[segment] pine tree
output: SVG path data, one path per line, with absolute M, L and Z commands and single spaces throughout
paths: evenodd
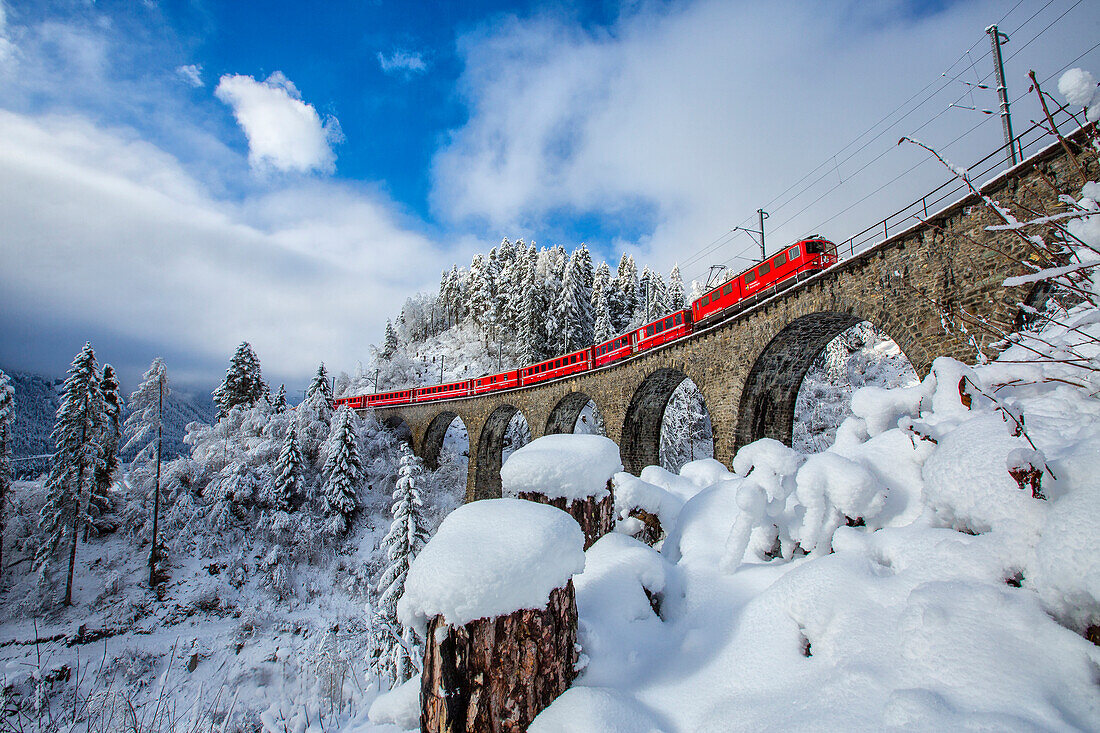
M 476 324 L 481 327 L 486 334 L 486 339 L 493 322 L 493 285 L 488 262 L 482 254 L 475 254 L 472 260 L 468 284 L 466 303 L 470 319 Z
M 6 515 L 6 500 L 11 488 L 13 474 L 12 467 L 12 445 L 14 434 L 15 413 L 14 398 L 14 390 L 7 375 L 0 369 L 0 577 L 2 577 L 3 561 L 3 539 Z
M 565 271 L 562 292 L 563 303 L 562 314 L 565 352 L 571 352 L 593 343 L 594 320 L 591 302 L 593 283 L 593 276 L 590 253 L 583 243 L 571 256 Z
M 342 406 L 336 413 L 329 438 L 325 447 L 326 460 L 323 470 L 325 481 L 323 489 L 326 510 L 330 518 L 330 527 L 333 534 L 345 534 L 350 527 L 350 523 L 359 507 L 357 489 L 362 473 L 362 467 L 357 446 L 352 413 L 346 406 Z
M 162 357 L 156 357 L 143 376 L 141 384 L 130 396 L 130 413 L 125 422 L 125 433 L 130 436 L 123 449 L 127 450 L 134 446 L 142 446 L 131 463 L 131 476 L 135 473 L 133 466 L 144 462 L 147 467 L 155 462 L 155 471 L 145 470 L 146 477 L 152 473 L 153 517 L 149 564 L 149 587 L 156 586 L 158 565 L 160 561 L 159 524 L 161 484 L 161 472 L 163 441 L 164 403 L 170 393 L 166 367 Z
M 292 421 L 289 426 L 278 458 L 275 464 L 273 486 L 270 499 L 270 503 L 276 510 L 286 512 L 292 511 L 300 502 L 304 495 L 304 459 L 298 442 L 296 427 Z
M 287 402 L 285 385 L 280 383 L 280 387 L 273 400 L 272 406 L 277 413 L 285 412 L 289 407 Z
M 599 344 L 609 340 L 617 334 L 611 321 L 607 290 L 603 290 L 599 294 L 595 304 L 595 308 L 594 343 Z
M 412 453 L 406 444 L 401 443 L 401 456 L 398 481 L 392 496 L 394 500 L 391 511 L 393 518 L 389 531 L 382 543 L 388 563 L 379 580 L 377 588 L 380 594 L 374 618 L 372 641 L 375 673 L 390 678 L 394 687 L 411 678 L 418 667 L 421 655 L 412 629 L 403 627 L 398 620 L 396 606 L 404 591 L 405 580 L 412 561 L 428 541 L 427 525 L 417 484 L 421 471 L 420 461 Z
M 383 356 L 388 359 L 393 357 L 397 350 L 398 346 L 398 338 L 391 321 L 387 320 L 384 343 Z
M 105 514 L 110 506 L 109 492 L 119 465 L 118 458 L 122 427 L 121 423 L 122 401 L 119 395 L 119 384 L 113 367 L 109 364 L 104 364 L 100 384 L 100 389 L 104 405 L 102 432 L 99 440 L 103 454 L 103 462 L 97 470 L 92 492 L 89 497 L 89 515 L 93 520 L 85 525 L 84 540 L 87 541 L 89 528 L 96 528 L 95 520 Z
M 637 307 L 638 276 L 636 266 L 632 257 L 624 253 L 620 260 L 616 277 L 613 284 L 612 295 L 609 302 L 611 319 L 615 333 L 620 333 L 628 329 L 633 318 Z
M 241 342 L 231 360 L 222 384 L 213 393 L 213 398 L 219 409 L 218 418 L 222 418 L 234 407 L 240 406 L 249 407 L 256 403 L 264 394 L 267 388 L 263 381 L 259 361 L 248 342 Z
M 668 305 L 671 311 L 675 311 L 680 310 L 686 307 L 686 301 L 682 277 L 677 263 L 672 269 L 669 276 L 668 297 Z
M 333 401 L 332 390 L 327 371 L 323 361 L 319 367 L 312 381 L 308 387 L 306 393 L 307 400 L 319 394 L 331 405 Z
M 673 311 L 668 302 L 668 292 L 661 273 L 650 270 L 650 321 Z
M 57 420 L 51 437 L 55 445 L 46 486 L 46 501 L 41 510 L 41 526 L 44 538 L 36 556 L 36 564 L 41 571 L 64 540 L 69 539 L 70 544 L 68 569 L 64 604 L 71 605 L 77 545 L 82 524 L 89 520 L 86 497 L 93 491 L 96 472 L 103 462 L 102 448 L 98 441 L 102 434 L 104 407 L 94 352 L 89 342 L 73 360 L 64 384 L 62 400 L 57 412 Z

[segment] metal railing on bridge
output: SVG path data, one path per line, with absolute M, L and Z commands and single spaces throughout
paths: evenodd
M 940 186 L 892 214 L 860 231 L 837 246 L 838 257 L 842 260 L 848 259 L 889 239 L 891 230 L 896 234 L 916 224 L 926 221 L 939 210 L 969 195 L 970 191 L 965 182 L 953 177 Z M 1021 165 L 1025 163 L 1028 155 L 1038 152 L 1044 146 L 1056 142 L 1046 127 L 1048 123 L 1044 120 L 1034 124 L 1012 140 L 1021 157 Z M 967 175 L 976 188 L 986 182 L 986 177 L 998 170 L 1005 162 L 1007 147 L 1002 145 L 968 168 Z M 1050 112 L 1057 125 L 1076 118 L 1065 104 Z

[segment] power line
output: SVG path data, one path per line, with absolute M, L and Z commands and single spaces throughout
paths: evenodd
M 923 161 L 911 167 L 906 171 L 893 179 L 885 185 L 868 194 L 823 222 L 811 228 L 809 231 L 817 231 L 825 224 L 829 223 L 838 216 L 848 211 L 855 206 L 863 202 L 882 189 L 891 185 L 901 178 L 907 175 L 927 161 Z M 1010 59 L 1021 52 L 1067 15 L 1080 4 L 1083 0 L 1078 0 L 1075 3 L 1064 11 L 1056 18 L 1049 23 L 1025 44 L 1017 49 L 1012 55 L 1008 57 Z M 847 181 L 842 182 L 835 184 L 797 212 L 773 227 L 774 229 L 778 229 L 795 219 L 845 183 Z M 881 159 L 896 146 L 889 146 L 854 172 L 849 174 L 847 180 L 850 181 L 872 165 Z M 818 183 L 825 176 L 821 176 L 806 186 L 787 201 L 781 204 L 777 208 L 770 206 L 777 199 L 773 199 L 766 207 L 772 210 L 772 213 L 782 209 L 792 201 L 806 191 Z M 1054 0 L 1049 0 L 1046 4 L 1030 16 L 1018 26 L 1014 32 L 1015 33 L 1024 28 L 1042 12 L 1053 4 Z M 945 149 L 972 133 L 988 121 L 987 118 L 983 120 L 957 137 L 945 146 Z M 918 109 L 920 105 L 900 118 L 869 141 L 868 144 L 872 143 L 884 134 Z M 945 113 L 951 107 L 946 107 L 940 111 L 930 119 L 926 121 L 910 133 L 915 134 L 926 127 Z M 724 262 L 728 264 L 734 260 L 750 247 L 747 245 Z M 1092 51 L 1100 44 L 1081 54 L 1069 63 L 1072 64 Z M 1022 2 L 1021 0 L 1001 19 L 1007 18 Z M 994 72 L 990 71 L 978 81 L 983 83 Z M 955 103 L 959 101 L 970 93 L 969 90 L 958 98 Z M 939 88 L 932 96 L 933 97 L 945 88 L 946 84 Z M 973 48 L 973 46 L 959 58 L 965 58 Z M 957 59 L 952 65 L 948 67 L 948 72 L 958 63 Z M 987 51 L 978 61 L 982 60 L 991 53 Z M 708 253 L 717 247 L 709 247 L 706 253 Z M 932 84 L 925 86 L 921 93 L 929 88 Z M 786 191 L 790 191 L 794 186 L 790 186 Z M 855 156 L 848 156 L 845 161 Z M 1025 95 L 1020 95 L 1017 99 L 1021 98 Z M 927 100 L 921 102 L 922 106 Z M 1063 66 L 1063 70 L 1069 66 Z M 883 119 L 888 119 L 890 115 Z M 870 129 L 873 129 L 878 123 Z M 911 100 L 917 95 L 914 95 Z
M 861 151 L 857 151 L 837 162 L 836 157 L 847 150 L 884 122 L 907 106 L 939 81 L 938 79 L 930 82 L 900 105 L 859 134 L 836 152 L 813 169 L 799 178 L 786 189 L 765 204 L 763 208 L 774 211 L 780 210 L 821 181 L 829 171 L 803 187 L 777 207 L 773 206 L 777 201 L 785 196 L 807 177 L 812 175 L 832 162 L 838 170 L 840 163 L 845 163 Z M 948 86 L 950 79 L 924 100 L 923 99 L 911 110 L 880 132 L 867 143 L 874 142 L 889 130 L 914 113 Z M 729 234 L 728 232 L 699 250 L 681 264 L 685 268 L 694 263 L 714 250 L 717 243 Z M 985 40 L 981 37 L 948 66 L 941 76 L 947 76 L 958 63 L 969 56 L 977 46 Z M 1005 13 L 997 23 L 1003 23 L 1025 0 L 1017 0 L 1016 4 Z M 1048 0 L 1047 4 L 1021 24 L 1017 30 L 1025 25 L 1039 13 L 1051 4 L 1055 0 Z M 986 51 L 976 62 L 971 56 L 971 67 L 982 60 L 992 52 Z M 743 227 L 753 217 L 749 216 L 739 224 Z M 741 252 L 747 250 L 747 245 Z

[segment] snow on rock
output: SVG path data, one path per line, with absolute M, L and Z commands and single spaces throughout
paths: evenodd
M 421 675 L 417 674 L 412 678 L 391 690 L 376 697 L 369 709 L 368 715 L 370 722 L 377 725 L 390 724 L 395 725 L 403 730 L 415 729 L 419 726 L 420 710 Z
M 862 518 L 876 515 L 885 503 L 885 492 L 870 471 L 858 463 L 833 453 L 827 452 L 810 456 L 799 470 L 796 479 L 796 497 L 805 510 L 794 537 L 803 550 L 827 554 L 831 549 L 830 539 L 834 531 L 845 523 L 847 518 Z
M 623 675 L 629 676 L 644 671 L 633 667 L 635 663 L 647 664 L 630 651 L 650 639 L 659 638 L 662 623 L 652 603 L 677 603 L 682 595 L 682 584 L 677 568 L 658 552 L 645 544 L 623 534 L 609 533 L 587 550 L 586 571 L 575 578 L 578 613 L 586 616 L 590 621 L 580 626 L 578 639 L 588 659 L 580 681 L 587 685 L 612 685 Z
M 618 447 L 614 442 L 604 436 L 580 434 L 556 434 L 538 438 L 510 455 L 500 471 L 504 495 L 514 496 L 524 492 L 542 493 L 550 498 L 563 498 L 572 501 L 594 497 L 599 500 L 607 496 L 607 483 L 613 475 L 623 469 Z
M 449 625 L 460 626 L 479 618 L 503 616 L 518 610 L 544 607 L 552 590 L 564 586 L 571 577 L 585 569 L 584 534 L 572 517 L 555 507 L 512 498 L 475 501 L 458 508 L 445 519 L 434 536 L 412 563 L 406 582 L 404 595 L 398 603 L 398 614 L 401 622 L 422 631 L 431 618 L 441 614 Z
M 529 733 L 590 733 L 597 731 L 604 733 L 651 733 L 668 729 L 661 724 L 655 715 L 629 696 L 611 688 L 585 687 L 573 687 L 557 698 L 550 706 L 543 710 L 528 729 Z
M 668 535 L 662 546 L 662 553 L 672 562 L 688 561 L 717 564 L 723 555 L 723 549 L 731 529 L 741 512 L 737 502 L 738 490 L 745 481 L 737 478 L 718 483 L 702 491 L 683 505 L 674 524 L 667 528 Z
M 681 497 L 667 489 L 625 472 L 619 472 L 613 478 L 613 486 L 617 513 L 620 518 L 625 518 L 631 510 L 638 509 L 656 515 L 666 530 L 674 524 L 684 503 Z M 643 473 L 653 468 L 663 471 L 661 467 L 649 466 Z
M 679 478 L 686 479 L 696 486 L 696 490 L 693 495 L 701 489 L 721 481 L 733 478 L 734 474 L 727 469 L 721 462 L 714 459 L 704 458 L 687 463 L 681 469 Z M 641 474 L 644 479 L 648 467 Z

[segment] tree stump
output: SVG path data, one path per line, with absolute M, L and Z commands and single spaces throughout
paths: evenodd
M 563 497 L 552 498 L 542 493 L 530 491 L 516 493 L 517 498 L 553 506 L 562 510 L 571 515 L 579 524 L 585 535 L 584 549 L 586 550 L 602 536 L 613 530 L 615 522 L 615 512 L 611 479 L 606 484 L 607 494 L 601 500 L 592 495 L 582 499 L 569 500 Z
M 448 627 L 442 616 L 435 616 L 428 624 L 421 692 L 421 731 L 428 733 L 481 733 L 485 731 L 508 733 L 525 731 L 537 715 L 568 687 L 575 677 L 578 654 L 576 642 L 577 613 L 573 583 L 570 579 L 564 587 L 552 590 L 546 608 L 518 610 L 506 616 L 478 619 L 458 627 Z

